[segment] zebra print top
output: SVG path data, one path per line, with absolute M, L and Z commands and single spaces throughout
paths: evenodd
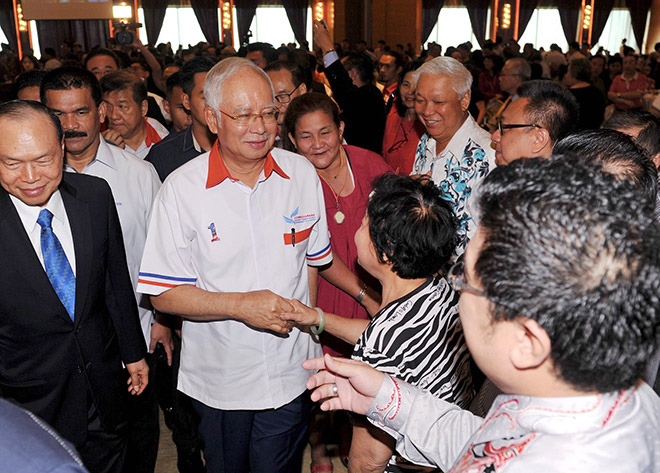
M 412 384 L 426 389 L 439 398 L 456 404 L 466 409 L 475 395 L 472 380 L 470 357 L 458 315 L 458 295 L 443 277 L 439 276 L 428 280 L 409 294 L 389 304 L 376 314 L 361 336 L 354 348 L 352 358 L 364 362 L 377 369 Z

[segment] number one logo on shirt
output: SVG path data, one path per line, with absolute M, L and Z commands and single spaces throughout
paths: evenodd
M 219 238 L 217 234 L 215 223 L 212 222 L 207 228 L 210 230 L 211 234 L 211 242 L 219 241 Z

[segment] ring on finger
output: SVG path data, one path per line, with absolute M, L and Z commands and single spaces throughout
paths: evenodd
M 336 384 L 333 384 L 332 391 L 333 395 L 336 396 L 338 395 L 338 388 Z

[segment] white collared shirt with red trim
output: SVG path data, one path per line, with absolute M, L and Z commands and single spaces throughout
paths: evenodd
M 154 203 L 137 291 L 157 295 L 174 287 L 187 284 L 212 292 L 244 292 L 268 289 L 285 298 L 295 298 L 309 305 L 307 264 L 321 266 L 332 261 L 322 188 L 314 168 L 304 157 L 276 148 L 267 155 L 263 170 L 254 189 L 230 177 L 219 154 L 216 142 L 212 150 L 181 166 L 166 179 Z M 283 406 L 304 392 L 309 373 L 300 366 L 304 360 L 321 354 L 320 346 L 308 334 L 295 329 L 286 337 L 253 329 L 235 319 L 201 323 L 185 321 L 183 325 L 183 341 L 178 386 L 179 390 L 213 408 L 258 410 Z

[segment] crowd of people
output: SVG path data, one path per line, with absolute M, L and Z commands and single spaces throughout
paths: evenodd
M 0 253 L 5 263 L 0 273 L 0 395 L 28 412 L 0 403 L 0 418 L 13 429 L 0 434 L 0 465 L 9 471 L 40 470 L 143 473 L 154 473 L 159 443 L 159 408 L 173 436 L 179 472 L 301 472 L 303 449 L 311 445 L 311 473 L 331 472 L 336 452 L 350 471 L 372 472 L 439 469 L 443 471 L 660 471 L 660 303 L 659 221 L 660 99 L 653 93 L 660 76 L 660 42 L 651 55 L 640 55 L 625 45 L 614 55 L 572 42 L 566 54 L 555 44 L 548 52 L 512 41 L 488 41 L 476 50 L 469 42 L 445 49 L 432 43 L 418 56 L 412 46 L 335 42 L 322 22 L 313 22 L 315 51 L 256 42 L 239 48 L 204 43 L 174 52 L 169 45 L 146 46 L 134 35 L 132 45 L 111 44 L 85 51 L 77 42 L 19 58 L 5 47 L 0 55 L 0 127 Z M 25 456 L 15 444 L 18 439 L 45 446 L 50 455 Z

